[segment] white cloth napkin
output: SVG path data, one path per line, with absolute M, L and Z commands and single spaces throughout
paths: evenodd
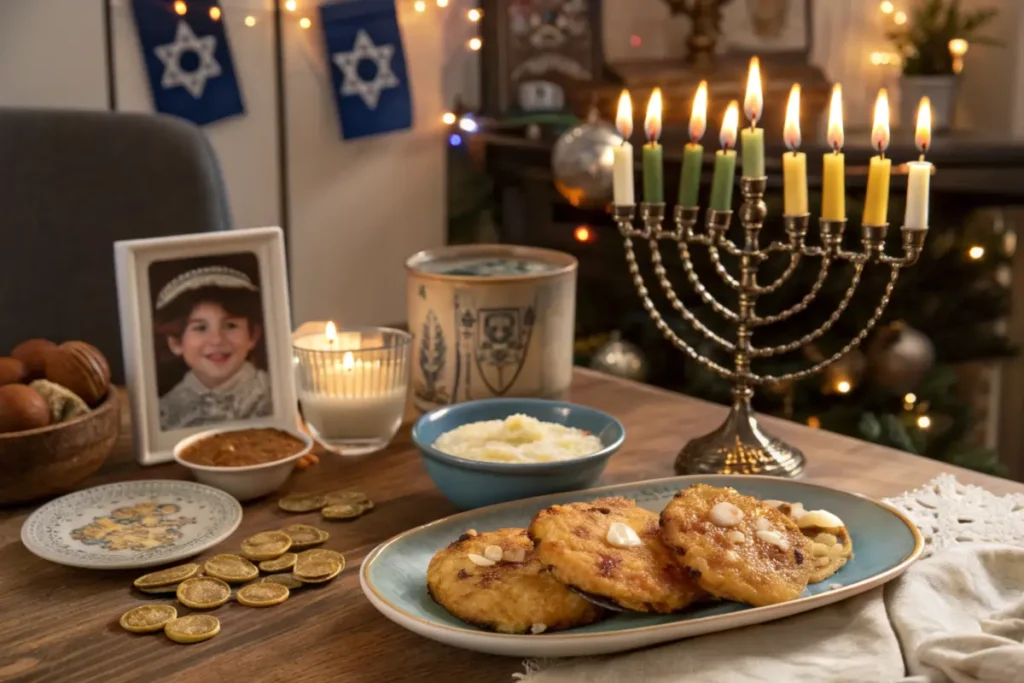
M 1024 683 L 1024 495 L 998 497 L 976 487 L 965 486 L 944 474 L 927 486 L 890 501 L 905 510 L 921 529 L 933 554 L 913 565 L 899 580 L 837 604 L 776 622 L 694 638 L 621 655 L 527 663 L 525 674 L 516 674 L 521 683 L 739 683 L 799 681 L 877 683 Z

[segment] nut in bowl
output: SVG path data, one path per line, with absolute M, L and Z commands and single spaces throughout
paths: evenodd
M 295 468 L 298 460 L 313 448 L 313 440 L 302 432 L 271 427 L 249 427 L 211 430 L 188 436 L 175 446 L 173 456 L 178 463 L 190 469 L 199 482 L 224 490 L 240 501 L 250 500 L 273 492 L 285 483 Z
M 527 398 L 493 398 L 466 402 L 437 408 L 421 416 L 413 426 L 412 435 L 428 474 L 440 491 L 459 508 L 468 509 L 545 494 L 588 488 L 596 485 L 609 459 L 621 446 L 625 437 L 624 426 L 613 417 L 596 409 L 566 402 Z

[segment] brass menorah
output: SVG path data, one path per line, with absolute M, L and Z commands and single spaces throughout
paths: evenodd
M 823 369 L 859 346 L 879 320 L 890 299 L 901 269 L 915 264 L 922 250 L 927 230 L 902 227 L 903 256 L 891 256 L 884 253 L 888 224 L 861 226 L 861 252 L 842 249 L 846 220 L 819 220 L 820 245 L 808 245 L 809 214 L 783 216 L 787 239 L 762 245 L 762 227 L 768 211 L 763 198 L 768 180 L 764 177 L 743 177 L 740 181 L 741 196 L 740 219 L 744 235 L 742 246 L 726 236 L 732 220 L 732 210 L 707 210 L 705 232 L 696 230 L 700 208 L 676 206 L 673 229 L 664 229 L 665 203 L 639 203 L 640 228 L 634 227 L 636 205 L 615 205 L 613 215 L 623 237 L 628 268 L 643 304 L 659 330 L 675 346 L 697 362 L 734 383 L 731 409 L 724 423 L 709 434 L 690 440 L 676 457 L 675 470 L 681 474 L 719 473 L 756 474 L 795 477 L 803 472 L 805 457 L 798 449 L 762 431 L 750 404 L 755 387 L 802 379 Z M 751 371 L 751 360 L 792 352 L 824 336 L 833 326 L 853 298 L 865 266 L 871 262 L 890 267 L 889 280 L 874 311 L 861 330 L 836 353 L 802 370 L 777 375 L 757 374 Z M 789 343 L 767 347 L 754 346 L 751 339 L 756 328 L 782 322 L 806 309 L 818 295 L 833 263 L 842 260 L 854 266 L 851 282 L 835 310 L 821 326 Z M 634 252 L 633 239 L 649 240 L 654 274 L 672 307 L 700 334 L 735 357 L 732 370 L 701 354 L 668 325 L 650 296 Z M 682 303 L 667 275 L 659 250 L 662 239 L 677 243 L 686 277 L 705 304 L 736 327 L 734 342 L 714 332 Z M 792 275 L 803 257 L 821 258 L 817 279 L 803 298 L 785 310 L 768 316 L 756 313 L 757 297 L 777 291 Z M 718 276 L 739 295 L 736 310 L 728 308 L 709 293 L 693 267 L 690 245 L 704 246 Z M 758 284 L 759 267 L 774 254 L 788 255 L 789 261 L 782 273 L 770 284 Z M 731 274 L 722 261 L 722 251 L 738 259 L 738 275 Z

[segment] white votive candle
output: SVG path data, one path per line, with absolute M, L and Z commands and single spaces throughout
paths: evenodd
M 929 223 L 929 193 L 932 164 L 926 161 L 913 161 L 908 163 L 908 175 L 906 205 L 904 224 L 907 229 L 922 230 L 927 230 Z
M 335 396 L 302 391 L 298 393 L 304 419 L 316 432 L 319 437 L 329 441 L 365 438 L 369 435 L 387 434 L 397 428 L 402 418 L 407 393 L 403 390 L 394 389 L 376 394 L 359 396 Z

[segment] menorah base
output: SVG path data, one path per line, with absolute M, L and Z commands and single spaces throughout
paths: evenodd
M 748 399 L 738 397 L 724 423 L 712 433 L 690 440 L 679 453 L 675 462 L 675 471 L 680 474 L 754 474 L 792 478 L 800 476 L 804 469 L 805 458 L 801 451 L 765 433 L 760 429 Z

